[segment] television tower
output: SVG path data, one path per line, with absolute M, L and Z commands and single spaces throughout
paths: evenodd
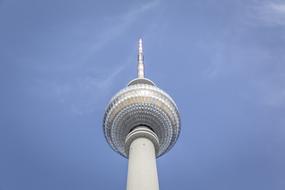
M 160 89 L 150 80 L 144 77 L 144 60 L 142 39 L 139 39 L 138 55 L 137 78 L 129 82 L 127 86 L 118 92 L 111 100 L 108 105 L 104 116 L 103 127 L 105 137 L 112 149 L 128 159 L 128 167 L 127 190 L 159 190 L 158 176 L 157 174 L 156 159 L 170 150 L 173 146 L 178 138 L 180 131 L 180 116 L 176 105 L 172 98 L 166 93 Z

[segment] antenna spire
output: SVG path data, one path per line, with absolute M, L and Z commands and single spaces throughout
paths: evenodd
M 143 47 L 142 38 L 139 39 L 138 55 L 138 78 L 144 78 L 144 60 L 143 51 Z

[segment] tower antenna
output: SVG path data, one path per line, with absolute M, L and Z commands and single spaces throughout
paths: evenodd
M 142 38 L 139 39 L 138 55 L 138 78 L 144 78 L 144 62 L 143 47 Z

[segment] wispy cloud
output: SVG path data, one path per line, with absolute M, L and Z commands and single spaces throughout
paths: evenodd
M 255 88 L 258 95 L 259 100 L 263 105 L 273 107 L 281 107 L 285 105 L 285 88 L 284 86 L 285 76 L 284 74 L 280 74 L 280 75 L 268 77 L 264 77 L 264 78 L 258 80 L 252 81 L 252 84 Z
M 107 44 L 115 38 L 119 36 L 123 33 L 137 20 L 144 14 L 158 6 L 160 2 L 159 0 L 154 0 L 149 2 L 141 4 L 138 5 L 130 8 L 127 12 L 120 15 L 114 16 L 110 18 L 105 18 L 105 20 L 110 22 L 111 23 L 116 23 L 104 29 L 101 33 L 97 35 L 97 40 L 92 47 L 91 47 L 89 52 L 93 54 L 97 51 L 101 49 Z
M 256 15 L 258 19 L 262 21 L 266 24 L 271 25 L 285 25 L 285 2 L 283 1 L 263 1 L 263 2 L 255 6 L 256 12 L 257 13 Z
M 118 64 L 114 69 L 110 69 L 107 75 L 105 74 L 106 69 L 100 70 L 101 66 L 96 68 L 96 76 L 86 75 L 84 71 L 80 73 L 76 72 L 76 77 L 63 79 L 56 79 L 52 80 L 47 78 L 37 78 L 37 82 L 30 87 L 31 93 L 32 93 L 45 98 L 49 98 L 60 103 L 70 111 L 79 115 L 90 113 L 97 109 L 96 105 L 103 100 L 105 101 L 106 94 L 112 89 L 112 85 L 119 75 L 126 67 L 130 63 L 126 60 L 125 64 Z M 113 40 L 121 35 L 137 21 L 141 17 L 159 5 L 160 1 L 158 0 L 153 0 L 145 3 L 138 3 L 132 6 L 125 12 L 119 15 L 112 15 L 111 17 L 105 18 L 107 24 L 94 35 L 94 39 L 89 40 L 83 51 L 80 50 L 80 55 L 76 62 L 74 69 L 80 67 L 82 71 L 86 65 L 78 64 L 86 62 L 90 57 L 96 55 L 97 52 L 101 50 Z M 64 69 L 58 69 L 58 73 L 66 72 L 67 65 L 61 65 Z M 43 73 L 50 73 L 49 69 L 45 68 L 41 68 Z M 74 70 L 69 70 L 69 72 L 74 72 Z
M 89 76 L 83 76 L 76 79 L 74 83 L 69 83 L 69 88 L 65 91 L 57 93 L 57 99 L 60 100 L 65 98 L 68 101 L 64 102 L 68 106 L 70 106 L 72 112 L 76 114 L 81 115 L 93 112 L 97 107 L 96 105 L 101 101 L 105 99 L 105 97 L 110 91 L 112 84 L 127 65 L 120 65 L 112 71 L 105 77 L 100 78 L 96 78 Z
M 81 75 L 74 77 L 70 77 L 59 79 L 53 79 L 42 77 L 43 78 L 38 78 L 28 85 L 28 91 L 31 95 L 41 99 L 49 99 L 49 101 L 56 102 L 69 112 L 79 115 L 87 114 L 92 112 L 99 107 L 95 106 L 101 101 L 105 100 L 106 96 L 112 88 L 112 84 L 117 78 L 127 65 L 125 63 L 124 65 L 120 65 L 114 69 L 110 69 L 107 75 L 94 76 L 88 75 Z
M 211 48 L 212 50 L 212 56 L 207 68 L 205 69 L 204 73 L 207 78 L 212 79 L 219 77 L 226 69 L 228 69 L 226 64 L 225 58 L 226 44 L 222 42 L 215 42 L 217 43 L 213 43 L 211 47 L 208 43 L 206 48 Z

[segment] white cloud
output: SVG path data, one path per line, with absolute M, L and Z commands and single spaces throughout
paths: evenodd
M 228 69 L 227 64 L 225 58 L 226 47 L 227 45 L 225 43 L 221 42 L 215 42 L 217 43 L 213 43 L 212 46 L 208 44 L 207 43 L 206 48 L 208 48 L 212 49 L 212 55 L 204 74 L 210 79 L 213 79 L 219 77 L 224 72 Z
M 104 98 L 109 92 L 113 83 L 126 66 L 127 65 L 121 65 L 112 71 L 107 77 L 101 78 L 94 78 L 89 76 L 85 76 L 81 78 L 76 79 L 75 83 L 70 83 L 69 86 L 70 86 L 69 91 L 65 91 L 64 93 L 60 94 L 58 94 L 58 99 L 62 99 L 64 97 L 68 98 L 69 100 L 66 105 L 71 107 L 71 111 L 76 114 L 80 115 L 93 112 L 97 108 L 97 104 L 104 99 Z
M 116 23 L 109 27 L 104 29 L 103 32 L 98 35 L 97 38 L 98 39 L 90 49 L 90 52 L 92 52 L 92 54 L 97 51 L 101 49 L 112 40 L 117 37 L 123 33 L 138 19 L 144 14 L 158 6 L 160 1 L 158 0 L 155 0 L 148 2 L 134 7 L 125 13 L 121 15 L 114 16 L 110 18 L 108 18 L 104 19 L 112 23 Z
M 272 1 L 269 5 L 269 6 L 275 13 L 280 14 L 285 14 L 285 2 L 281 3 L 272 3 Z
M 125 68 L 127 64 L 119 66 L 108 73 L 108 75 L 101 75 L 101 77 L 95 77 L 88 75 L 89 76 L 84 75 L 71 78 L 61 79 L 39 78 L 29 84 L 27 91 L 33 96 L 40 99 L 46 99 L 54 102 L 60 105 L 69 112 L 71 112 L 77 115 L 81 115 L 90 113 L 97 109 L 97 105 L 100 101 L 105 100 L 106 96 L 112 88 L 112 84 L 117 78 L 120 74 Z
M 253 85 L 258 93 L 259 101 L 264 105 L 272 107 L 281 107 L 285 105 L 285 88 L 283 84 L 284 84 L 285 75 L 281 75 L 279 76 L 271 77 L 271 79 L 265 78 L 253 81 Z
M 59 79 L 53 79 L 42 77 L 41 76 L 36 78 L 34 83 L 30 84 L 29 89 L 30 93 L 41 98 L 46 98 L 59 103 L 68 110 L 76 114 L 80 115 L 92 112 L 96 109 L 96 105 L 101 101 L 106 99 L 106 93 L 110 92 L 114 82 L 120 74 L 130 62 L 126 60 L 125 64 L 117 65 L 117 67 L 109 70 L 108 74 L 103 75 L 107 69 L 100 70 L 100 67 L 96 68 L 97 75 L 93 76 L 77 73 L 74 78 L 63 77 Z M 89 38 L 84 47 L 85 48 L 76 49 L 77 53 L 76 61 L 72 60 L 75 64 L 73 64 L 73 68 L 67 72 L 72 72 L 77 68 L 83 69 L 84 65 L 80 63 L 85 63 L 90 57 L 95 55 L 99 51 L 103 49 L 110 42 L 122 34 L 135 23 L 138 19 L 151 10 L 155 9 L 159 5 L 160 1 L 158 0 L 153 0 L 145 3 L 139 2 L 139 4 L 133 6 L 127 11 L 119 15 L 113 15 L 110 17 L 105 19 L 107 23 L 100 31 L 94 34 L 94 40 Z M 59 74 L 64 76 L 66 73 L 66 65 L 61 64 L 53 66 L 52 71 L 56 70 Z M 48 63 L 46 68 L 43 63 L 40 68 L 36 68 L 37 72 L 46 73 L 52 72 Z M 71 63 L 68 61 L 68 68 L 71 68 Z
M 285 25 L 285 2 L 275 1 L 264 1 L 264 2 L 256 6 L 257 14 L 258 19 L 262 21 L 267 24 L 272 25 Z

